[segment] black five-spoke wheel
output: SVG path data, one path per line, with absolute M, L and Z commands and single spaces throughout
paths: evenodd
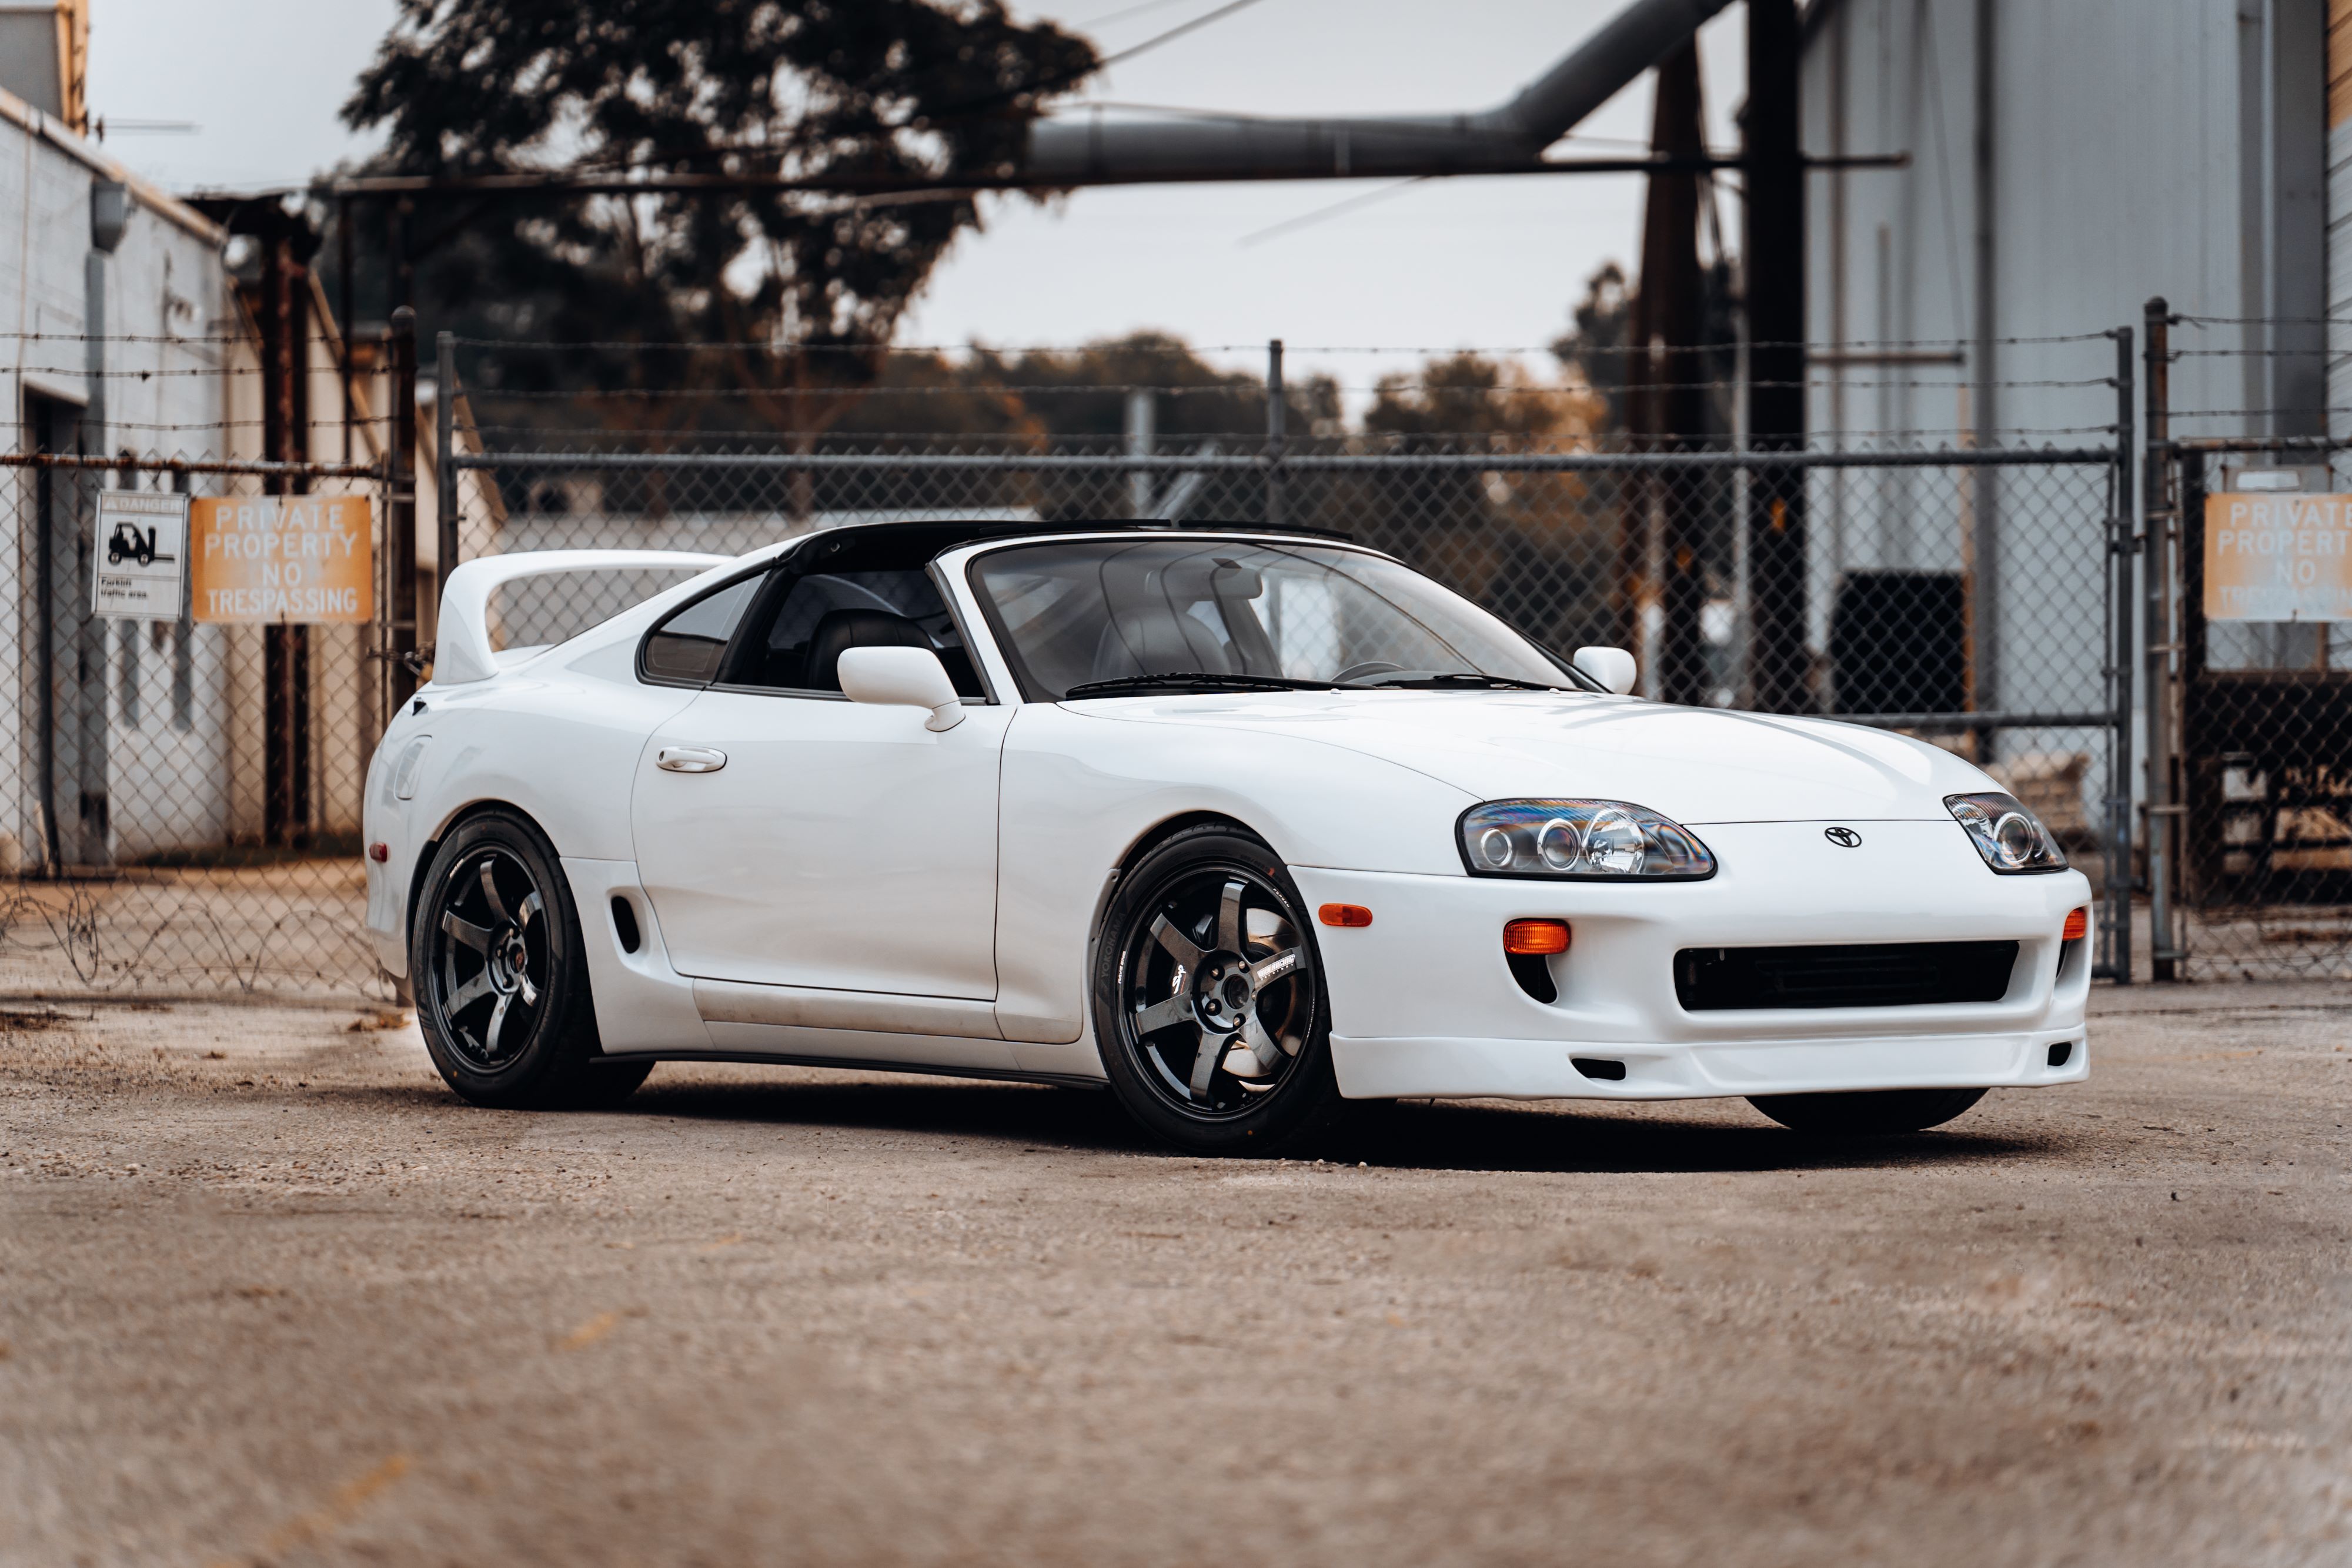
M 1286 873 L 1261 843 L 1226 828 L 1204 827 L 1180 833 L 1142 858 L 1114 903 L 1099 950 L 1096 1014 L 1114 1088 L 1131 1113 L 1160 1136 L 1197 1153 L 1273 1152 L 1326 1126 L 1338 1109 L 1319 965 L 1296 889 Z
M 484 1074 L 496 1073 L 528 1039 L 544 1003 L 549 965 L 544 897 L 520 860 L 505 849 L 490 846 L 459 862 L 445 886 L 433 941 L 434 961 L 425 982 L 434 988 L 436 1006 L 446 1027 L 450 1050 L 467 1067 Z
M 497 808 L 463 820 L 441 842 L 420 883 L 411 930 L 411 976 L 426 1046 L 446 1083 L 476 1103 L 516 1108 L 611 1102 L 634 1091 L 651 1069 L 645 1060 L 614 1061 L 602 1056 L 576 912 L 552 846 L 528 818 Z

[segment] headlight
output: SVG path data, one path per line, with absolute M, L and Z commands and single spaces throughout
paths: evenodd
M 1713 875 L 1717 866 L 1709 851 L 1687 830 L 1646 808 L 1620 801 L 1580 800 L 1524 800 L 1485 803 L 1465 811 L 1459 824 L 1459 842 L 1467 870 L 1474 875 L 1599 880 L 1698 880 Z
M 1984 792 L 1947 796 L 1945 803 L 1990 868 L 2000 874 L 2032 874 L 2065 870 L 2067 859 L 2044 824 L 2028 809 L 2006 792 Z

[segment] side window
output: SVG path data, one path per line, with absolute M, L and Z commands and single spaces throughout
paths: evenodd
M 641 651 L 641 674 L 646 680 L 672 684 L 706 685 L 716 676 L 725 648 L 764 578 L 755 574 L 713 592 L 675 612 L 646 636 Z
M 918 570 L 816 571 L 796 576 L 782 594 L 772 597 L 772 612 L 744 639 L 727 684 L 779 690 L 832 694 L 839 692 L 838 660 L 844 651 L 857 646 L 909 646 L 929 648 L 939 655 L 961 695 L 979 700 L 985 694 L 952 618 L 928 572 Z

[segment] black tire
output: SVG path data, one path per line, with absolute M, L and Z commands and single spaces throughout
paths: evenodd
M 1230 827 L 1206 825 L 1184 830 L 1150 851 L 1126 875 L 1111 901 L 1096 949 L 1092 991 L 1097 1035 L 1113 1093 L 1129 1114 L 1160 1141 L 1190 1154 L 1216 1156 L 1295 1154 L 1334 1128 L 1344 1112 L 1330 1059 L 1328 1004 L 1311 920 L 1292 878 L 1266 845 Z
M 635 1090 L 651 1070 L 650 1061 L 603 1062 L 577 914 L 554 850 L 536 826 L 517 812 L 494 808 L 467 819 L 443 841 L 428 865 L 414 904 L 410 938 L 411 977 L 420 1030 L 435 1064 L 452 1090 L 474 1104 L 511 1109 L 611 1104 Z
M 1916 1132 L 1950 1122 L 1975 1105 L 1988 1091 L 1963 1088 L 1807 1093 L 1749 1097 L 1749 1103 L 1764 1114 L 1789 1128 L 1811 1134 L 1832 1136 L 1885 1136 Z

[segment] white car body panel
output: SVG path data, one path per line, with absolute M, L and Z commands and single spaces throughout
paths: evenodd
M 552 650 L 478 657 L 395 715 L 369 773 L 368 925 L 386 969 L 404 976 L 409 890 L 439 835 L 469 807 L 501 801 L 532 817 L 557 847 L 579 913 L 604 1049 L 615 1054 L 715 1055 L 1087 1081 L 1105 1075 L 1090 1023 L 1090 946 L 1119 868 L 1141 841 L 1180 818 L 1226 817 L 1259 834 L 1290 869 L 1307 904 L 1352 903 L 1374 911 L 1370 927 L 1313 929 L 1332 1009 L 1334 1062 L 1345 1094 L 1664 1098 L 1890 1087 L 2062 1083 L 2085 1073 L 2086 943 L 2060 957 L 2059 928 L 2090 896 L 2081 874 L 1994 875 L 1942 805 L 1945 795 L 1999 788 L 1964 759 L 1905 737 L 1824 720 L 1693 710 L 1592 693 L 1371 691 L 1165 695 L 1029 703 L 987 633 L 964 567 L 1009 538 L 946 551 L 936 569 L 992 702 L 966 700 L 962 723 L 933 733 L 922 709 L 639 682 L 638 640 L 670 607 L 771 559 L 783 545 L 712 569 Z M 2013 938 L 2021 947 L 2007 997 L 1984 1006 L 1686 1012 L 1675 996 L 1672 959 L 1681 947 Z M 1720 869 L 1707 881 L 1646 883 L 1472 877 L 1455 843 L 1457 820 L 1480 800 L 1548 796 L 1632 800 L 1682 822 L 1713 851 Z M 1568 920 L 1571 949 L 1549 960 L 1559 999 L 1540 1004 L 1515 982 L 1499 946 L 1502 923 L 1529 916 Z M 713 747 L 728 756 L 717 772 L 671 773 L 655 764 L 662 746 Z M 1586 1077 L 1575 1057 L 1622 1061 L 1622 1080 Z M 488 648 L 487 636 L 444 622 L 445 645 Z M 625 951 L 610 907 L 629 906 L 640 941 Z M 429 737 L 398 799 L 399 761 L 418 737 Z M 1862 845 L 1842 850 L 1822 836 L 1827 825 L 1858 828 Z
M 806 696 L 717 689 L 701 692 L 656 728 L 638 761 L 630 819 L 641 874 L 680 971 L 698 977 L 993 1001 L 996 990 L 994 935 L 999 761 L 1009 710 L 977 706 L 951 731 L 927 730 L 924 710 Z M 656 754 L 669 746 L 716 748 L 727 760 L 716 772 L 665 772 Z

